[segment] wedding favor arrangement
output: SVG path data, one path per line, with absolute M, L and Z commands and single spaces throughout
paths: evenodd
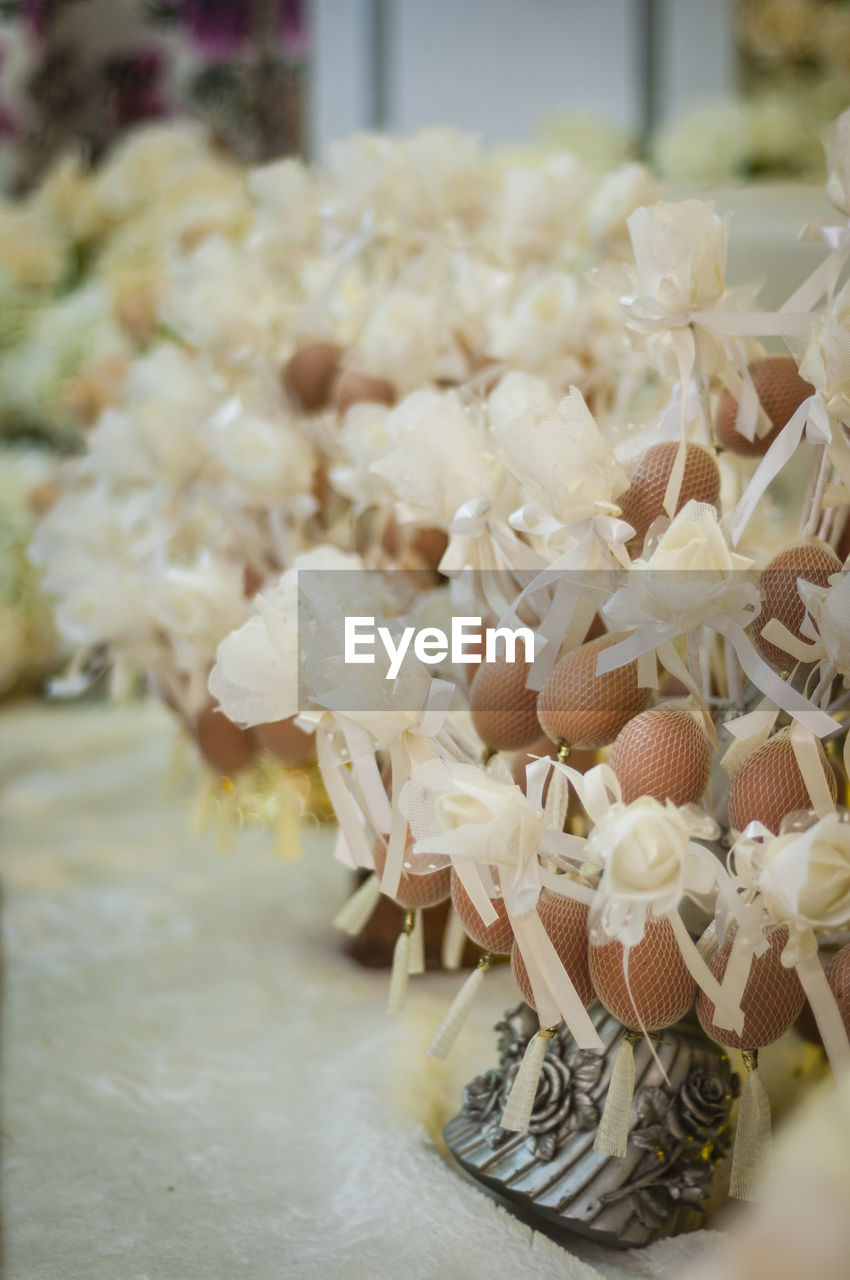
M 468 935 L 482 950 L 428 1050 L 445 1057 L 494 958 L 508 955 L 518 990 L 538 1019 L 493 1121 L 502 1134 L 532 1134 L 553 1047 L 567 1039 L 588 1088 L 599 1083 L 600 1007 L 622 1025 L 598 1116 L 585 1098 L 599 1164 L 626 1159 L 639 1108 L 633 1103 L 637 1049 L 664 1070 L 667 1030 L 689 1017 L 722 1049 L 740 1051 L 744 1077 L 731 1165 L 731 1195 L 752 1198 L 771 1123 L 757 1055 L 807 1011 L 835 1069 L 850 1060 L 850 824 L 846 803 L 850 660 L 850 589 L 843 573 L 850 494 L 850 294 L 842 279 L 850 245 L 850 113 L 827 136 L 833 219 L 803 230 L 823 245 L 823 262 L 777 313 L 759 310 L 756 287 L 724 278 L 729 226 L 707 202 L 664 203 L 639 165 L 595 176 L 564 154 L 527 167 L 483 158 L 469 139 L 438 130 L 405 141 L 363 136 L 336 145 L 323 168 L 286 160 L 247 175 L 247 209 L 238 228 L 213 227 L 173 255 L 159 295 L 156 331 L 99 415 L 34 543 L 64 633 L 78 648 L 66 683 L 79 687 L 109 661 L 116 691 L 143 672 L 219 772 L 236 779 L 265 747 L 288 765 L 315 756 L 340 828 L 336 855 L 365 877 L 337 921 L 355 933 L 384 894 L 405 912 L 389 981 L 389 1009 L 402 1009 L 409 975 L 422 971 L 422 911 L 450 898 L 454 908 L 443 952 L 451 966 Z M 667 1122 L 701 1135 L 694 1158 L 710 1170 L 726 1152 L 713 1107 L 690 1080 L 689 1122 L 656 1116 L 656 1148 Z M 688 1185 L 701 1205 L 705 1181 Z

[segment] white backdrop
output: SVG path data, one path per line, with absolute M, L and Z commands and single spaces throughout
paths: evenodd
M 479 134 L 488 143 L 524 141 L 543 119 L 577 113 L 601 117 L 620 127 L 639 129 L 647 87 L 640 43 L 646 0 L 312 0 L 314 51 L 309 117 L 313 152 L 321 156 L 330 140 L 376 124 L 383 113 L 388 128 L 406 133 L 427 124 L 451 124 Z M 694 101 L 724 92 L 733 82 L 732 0 L 654 0 L 656 19 L 654 95 L 659 118 L 666 118 Z M 382 19 L 382 37 L 376 37 L 377 20 Z

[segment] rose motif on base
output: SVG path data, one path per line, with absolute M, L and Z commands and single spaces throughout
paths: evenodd
M 695 1066 L 688 1073 L 677 1092 L 664 1087 L 647 1087 L 638 1091 L 635 1100 L 637 1119 L 628 1141 L 646 1152 L 627 1182 L 601 1198 L 603 1205 L 628 1199 L 639 1222 L 647 1228 L 661 1228 L 667 1220 L 676 1204 L 687 1204 L 701 1210 L 710 1190 L 714 1168 L 727 1154 L 730 1144 L 728 1116 L 732 1102 L 738 1091 L 738 1077 L 731 1076 L 731 1085 L 715 1072 Z
M 601 1076 L 604 1066 L 604 1056 L 595 1052 L 578 1050 L 563 1026 L 547 1048 L 528 1131 L 535 1155 L 545 1160 L 551 1159 L 570 1133 L 594 1129 L 599 1124 L 600 1112 L 591 1095 Z M 494 1149 L 512 1135 L 500 1125 L 501 1115 L 529 1038 L 536 1028 L 528 1025 L 528 1006 L 521 1006 L 508 1013 L 498 1025 L 501 1068 L 491 1070 L 470 1082 L 463 1091 L 463 1113 L 482 1121 L 493 1118 L 493 1122 L 485 1131 L 486 1140 Z

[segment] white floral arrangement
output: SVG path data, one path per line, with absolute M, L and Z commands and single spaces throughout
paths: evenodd
M 808 1000 L 833 1065 L 847 1066 L 850 842 L 846 810 L 848 721 L 845 559 L 848 551 L 850 334 L 847 116 L 828 139 L 834 218 L 805 230 L 825 248 L 822 264 L 777 313 L 758 309 L 755 288 L 726 281 L 727 224 L 708 203 L 657 201 L 641 168 L 600 176 L 565 154 L 538 164 L 491 164 L 466 137 L 434 130 L 407 141 L 361 136 L 336 145 L 325 168 L 285 160 L 251 175 L 240 229 L 208 236 L 173 263 L 158 299 L 164 333 L 134 360 L 33 542 L 65 636 L 77 647 L 68 681 L 79 686 L 109 650 L 117 689 L 143 672 L 223 773 L 237 773 L 263 744 L 291 762 L 313 750 L 339 824 L 338 857 L 368 875 L 338 922 L 355 932 L 383 893 L 405 910 L 391 977 L 390 1008 L 401 1009 L 409 974 L 421 970 L 421 909 L 451 896 L 458 921 L 486 953 L 437 1031 L 430 1051 L 445 1055 L 494 952 L 509 954 L 521 989 L 541 1020 L 501 1117 L 504 1128 L 526 1131 L 547 1041 L 562 1019 L 583 1051 L 602 1046 L 587 1006 L 599 1000 L 627 1030 L 595 1147 L 620 1157 L 628 1138 L 632 1044 L 696 1011 L 708 1036 L 745 1054 L 746 1077 L 731 1193 L 752 1196 L 768 1117 L 756 1053 L 791 1026 Z M 513 634 L 516 644 L 470 657 L 444 639 L 476 615 Z M 782 507 L 770 496 L 802 459 L 809 486 Z M 371 624 L 385 651 L 351 657 L 352 624 Z M 654 963 L 652 991 L 633 975 Z

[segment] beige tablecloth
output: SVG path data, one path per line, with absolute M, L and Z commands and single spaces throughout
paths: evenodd
M 459 981 L 455 975 L 431 975 L 414 983 L 406 1015 L 394 1021 L 385 1015 L 386 975 L 355 968 L 345 959 L 328 921 L 345 893 L 345 873 L 331 860 L 331 832 L 307 832 L 300 862 L 277 860 L 266 832 L 247 832 L 226 856 L 189 833 L 186 796 L 163 796 L 173 730 L 155 706 L 124 709 L 33 706 L 0 712 L 0 740 L 4 962 L 2 1114 L 6 1280 L 332 1280 L 417 1280 L 569 1280 L 573 1277 L 687 1276 L 687 1260 L 706 1255 L 714 1240 L 710 1232 L 627 1256 L 584 1247 L 579 1258 L 521 1224 L 444 1161 L 440 1129 L 457 1108 L 463 1082 L 495 1062 L 494 1022 L 516 997 L 508 971 L 494 972 L 448 1065 L 424 1059 L 421 1052 Z

